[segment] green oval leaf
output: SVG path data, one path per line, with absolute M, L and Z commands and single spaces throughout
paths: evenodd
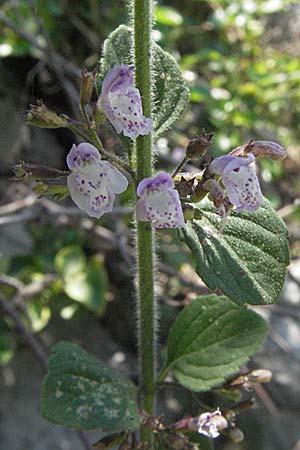
M 61 342 L 54 347 L 54 354 L 49 360 L 48 373 L 44 379 L 42 393 L 42 416 L 51 422 L 68 427 L 84 430 L 99 429 L 106 431 L 111 431 L 127 429 L 135 429 L 139 426 L 138 414 L 135 397 L 135 388 L 132 383 L 119 377 L 112 371 L 95 358 L 76 345 L 66 342 Z
M 185 109 L 189 100 L 189 91 L 176 61 L 170 54 L 166 52 L 157 44 L 153 42 L 153 60 L 154 82 L 154 95 L 153 104 L 155 108 L 154 119 L 154 124 L 155 136 L 157 137 L 172 125 L 181 115 Z M 103 49 L 103 55 L 101 61 L 101 68 L 103 78 L 113 66 L 123 63 L 128 65 L 132 64 L 132 30 L 122 24 L 114 31 L 110 35 L 105 41 Z
M 227 377 L 235 373 L 260 346 L 267 332 L 266 322 L 254 312 L 238 306 L 227 298 L 223 296 L 210 295 L 195 300 L 181 311 L 171 329 L 168 341 L 167 360 L 166 367 L 162 370 L 162 379 L 170 369 L 181 384 L 190 390 L 199 391 L 206 391 L 224 382 Z
M 289 249 L 287 237 L 287 230 L 283 222 L 276 214 L 272 207 L 267 202 L 255 212 L 232 212 L 226 223 L 223 233 L 220 235 L 221 218 L 214 212 L 214 208 L 210 206 L 205 207 L 199 211 L 202 219 L 190 221 L 181 232 L 182 238 L 190 248 L 196 260 L 196 271 L 211 290 L 218 289 L 236 303 L 263 304 L 276 303 L 284 282 L 286 273 L 286 267 L 289 263 Z
M 175 8 L 167 6 L 156 6 L 155 11 L 155 18 L 157 23 L 169 26 L 176 27 L 180 26 L 181 25 L 183 21 L 183 17 L 182 16 Z
M 55 266 L 57 271 L 64 277 L 69 277 L 74 275 L 84 270 L 86 266 L 86 259 L 84 254 L 82 250 L 79 246 L 74 245 L 70 245 L 63 248 L 56 254 L 55 261 Z
M 64 288 L 66 294 L 72 299 L 84 305 L 88 309 L 100 315 L 104 313 L 106 308 L 107 303 L 105 299 L 105 293 L 107 286 L 107 277 L 105 269 L 101 260 L 95 257 L 88 262 L 84 271 L 82 272 L 75 273 L 71 276 L 65 279 Z

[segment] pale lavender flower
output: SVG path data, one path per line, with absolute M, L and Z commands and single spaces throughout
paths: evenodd
M 185 225 L 181 204 L 177 190 L 174 189 L 174 184 L 173 180 L 169 174 L 165 172 L 159 172 L 156 177 L 143 179 L 139 184 L 137 188 L 137 194 L 140 198 L 137 203 L 137 221 L 152 221 L 156 228 L 177 228 L 184 227 Z
M 256 173 L 255 168 L 253 163 L 255 158 L 250 152 L 246 158 L 231 155 L 227 155 L 216 158 L 211 164 L 210 168 L 212 172 L 222 176 L 222 181 L 226 189 L 230 202 L 235 206 L 237 211 L 245 210 L 254 211 L 258 209 L 260 205 L 264 202 L 264 198 L 260 188 L 259 182 Z
M 217 410 L 211 413 L 209 412 L 204 413 L 199 416 L 197 424 L 198 428 L 198 433 L 206 436 L 212 438 L 216 438 L 220 435 L 220 431 L 228 427 L 227 420 L 224 418 L 219 410 Z
M 101 161 L 101 157 L 97 149 L 92 145 L 88 143 L 82 143 L 77 146 L 74 143 L 67 157 L 67 164 L 72 173 L 68 176 L 67 183 L 69 192 L 72 199 L 78 207 L 86 212 L 89 216 L 99 218 L 105 213 L 112 211 L 115 198 L 115 194 L 119 194 L 127 189 L 128 182 L 125 176 L 111 164 L 106 161 Z
M 118 133 L 123 132 L 124 135 L 134 139 L 139 135 L 147 135 L 153 130 L 153 123 L 152 119 L 143 116 L 141 97 L 138 89 L 134 87 L 134 81 L 133 68 L 123 64 L 112 68 L 103 80 L 102 91 L 98 103 Z

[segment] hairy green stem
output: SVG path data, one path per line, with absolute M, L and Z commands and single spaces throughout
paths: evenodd
M 141 402 L 141 408 L 150 414 L 154 414 L 155 402 L 155 310 L 154 287 L 154 234 L 150 222 L 137 222 L 138 270 L 137 281 L 138 285 L 139 321 L 139 367 Z M 151 118 L 151 40 L 152 18 L 152 0 L 133 0 L 134 49 L 134 62 L 136 70 L 136 76 L 135 83 L 141 94 L 144 115 Z M 151 134 L 144 136 L 139 136 L 136 140 L 137 174 L 137 182 L 152 175 L 152 143 Z M 148 444 L 149 449 L 154 449 L 154 443 L 152 431 L 142 426 L 141 433 L 141 439 Z

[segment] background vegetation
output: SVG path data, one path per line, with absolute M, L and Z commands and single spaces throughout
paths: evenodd
M 130 238 L 131 221 L 130 208 L 124 206 L 126 198 L 131 193 L 124 194 L 112 215 L 104 218 L 98 223 L 86 217 L 67 200 L 59 204 L 48 198 L 37 199 L 29 184 L 8 180 L 12 175 L 11 166 L 21 160 L 66 169 L 65 157 L 74 141 L 72 134 L 64 130 L 38 130 L 25 126 L 22 116 L 31 104 L 41 97 L 50 109 L 80 117 L 77 106 L 81 67 L 94 68 L 98 63 L 104 38 L 118 25 L 126 22 L 126 1 L 68 0 L 7 0 L 0 3 L 0 127 L 0 201 L 0 256 L 0 305 L 3 313 L 0 322 L 0 362 L 3 367 L 3 390 L 7 389 L 8 368 L 14 366 L 24 345 L 29 343 L 41 362 L 53 343 L 65 336 L 61 329 L 79 342 L 86 342 L 86 328 L 93 325 L 109 331 L 102 344 L 93 342 L 91 349 L 95 350 L 111 338 L 121 346 L 122 352 L 113 347 L 121 368 L 136 377 L 135 363 L 122 364 L 124 354 L 128 360 L 135 351 L 134 304 L 131 271 L 134 244 Z M 157 141 L 157 168 L 174 166 L 181 158 L 188 141 L 204 130 L 215 133 L 213 150 L 216 156 L 222 154 L 252 138 L 278 141 L 287 148 L 289 157 L 280 165 L 264 160 L 258 166 L 264 193 L 287 223 L 290 233 L 292 262 L 287 285 L 280 304 L 265 309 L 272 326 L 270 338 L 253 364 L 275 371 L 275 382 L 268 391 L 258 392 L 260 400 L 256 409 L 245 415 L 240 424 L 246 434 L 244 444 L 235 444 L 220 440 L 219 449 L 295 449 L 300 435 L 293 423 L 299 421 L 299 393 L 295 381 L 300 371 L 298 354 L 300 330 L 297 321 L 299 317 L 300 253 L 300 179 L 299 175 L 300 165 L 300 6 L 296 0 L 223 0 L 215 1 L 158 1 L 154 39 L 178 60 L 191 92 L 191 106 L 173 128 Z M 180 308 L 205 289 L 194 272 L 188 251 L 183 251 L 175 232 L 159 233 L 160 273 L 158 295 L 161 306 L 161 342 Z M 186 399 L 180 393 L 160 397 L 168 406 L 170 417 L 197 409 L 197 399 Z M 101 131 L 107 149 L 123 154 L 122 144 L 107 125 Z M 31 446 L 39 450 L 39 436 L 32 430 Z M 14 448 L 24 450 L 24 441 L 19 441 Z M 215 398 L 205 399 L 210 402 L 218 402 Z

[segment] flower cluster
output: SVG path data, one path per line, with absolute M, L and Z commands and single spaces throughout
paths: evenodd
M 118 133 L 123 132 L 124 135 L 134 139 L 139 135 L 146 135 L 152 131 L 153 125 L 152 119 L 143 116 L 141 97 L 138 89 L 134 87 L 134 82 L 133 67 L 122 64 L 112 68 L 103 80 L 102 91 L 98 103 Z
M 211 172 L 221 176 L 229 198 L 229 201 L 235 206 L 237 211 L 245 210 L 254 211 L 258 209 L 260 205 L 264 202 L 264 198 L 260 188 L 254 165 L 255 158 L 250 152 L 246 158 L 232 155 L 227 155 L 217 158 L 211 163 L 210 168 Z
M 91 216 L 99 218 L 106 212 L 112 211 L 115 195 L 126 190 L 128 183 L 124 175 L 107 161 L 102 161 L 97 149 L 90 144 L 82 143 L 77 147 L 73 146 L 67 158 L 67 162 L 72 173 L 68 178 L 68 186 L 71 197 L 77 205 Z M 264 200 L 254 166 L 255 156 L 250 152 L 253 148 L 257 150 L 279 154 L 279 149 L 269 142 L 252 142 L 241 149 L 245 152 L 240 154 L 231 154 L 219 157 L 208 165 L 210 175 L 219 175 L 226 190 L 226 195 L 221 185 L 212 177 L 205 180 L 201 185 L 204 190 L 209 192 L 217 208 L 223 211 L 225 217 L 234 206 L 237 211 L 246 210 L 253 211 L 257 210 Z M 98 104 L 115 128 L 117 132 L 134 139 L 139 135 L 145 135 L 151 132 L 153 127 L 152 119 L 143 116 L 141 97 L 139 91 L 134 85 L 134 78 L 133 67 L 122 64 L 113 67 L 104 78 Z M 137 188 L 137 194 L 140 198 L 137 203 L 137 221 L 150 221 L 157 228 L 179 228 L 185 226 L 184 218 L 178 191 L 174 187 L 173 178 L 165 172 L 160 172 L 156 177 L 142 179 Z M 200 137 L 205 140 L 205 149 L 199 153 L 199 139 L 191 142 L 186 155 L 190 158 L 203 155 L 211 143 L 212 134 L 204 135 Z M 193 149 L 190 148 L 193 143 Z
M 137 194 L 140 198 L 137 203 L 137 221 L 152 221 L 156 228 L 176 228 L 184 227 L 185 225 L 181 204 L 177 190 L 174 189 L 174 184 L 173 180 L 169 174 L 162 171 L 156 177 L 150 178 L 146 178 L 139 183 L 137 190 Z
M 68 177 L 67 182 L 70 195 L 72 199 L 80 209 L 84 210 L 89 216 L 99 218 L 105 213 L 112 211 L 115 198 L 115 194 L 119 194 L 127 190 L 128 182 L 125 176 L 111 164 L 106 161 L 102 161 L 98 150 L 92 145 L 88 143 L 82 143 L 77 146 L 74 144 L 67 157 L 67 163 L 69 168 L 72 172 Z
M 69 169 L 73 172 L 68 176 L 67 183 L 69 192 L 72 199 L 80 209 L 86 212 L 89 216 L 99 218 L 105 213 L 112 211 L 115 198 L 115 194 L 119 194 L 127 190 L 128 182 L 125 176 L 109 162 L 101 160 L 101 157 L 97 149 L 92 145 L 88 143 L 82 143 L 78 146 L 74 145 L 66 158 Z M 152 221 L 155 228 L 171 228 L 182 227 L 185 225 L 180 201 L 178 192 L 174 188 L 174 183 L 171 177 L 165 172 L 160 172 L 155 178 L 146 178 L 139 183 L 137 190 L 137 194 L 141 197 L 137 203 L 137 220 L 142 221 Z

